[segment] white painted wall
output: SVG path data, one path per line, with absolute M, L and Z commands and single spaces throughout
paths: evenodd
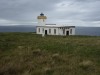
M 46 22 L 46 19 L 38 19 L 38 26 L 45 26 Z
M 69 31 L 69 34 L 70 35 L 75 35 L 75 28 L 68 28 L 67 29 L 65 28 L 65 33 L 63 34 L 63 29 L 62 29 L 55 27 L 46 27 L 42 26 L 44 27 L 40 26 L 42 27 L 37 27 L 36 31 L 37 29 L 36 33 L 37 31 L 37 34 L 45 34 L 45 30 L 47 30 L 47 35 L 64 35 L 66 36 L 67 33 L 66 32 Z M 56 34 L 54 34 L 54 29 L 56 29 Z M 51 33 L 49 33 L 49 29 L 51 29 Z M 72 32 L 70 32 L 71 29 L 72 29 Z M 39 31 L 39 29 L 40 29 L 40 30 Z
M 36 33 L 39 34 L 43 34 L 43 29 L 45 28 L 41 27 L 37 27 L 36 29 Z
M 63 32 L 63 30 L 59 28 L 58 30 L 59 34 L 58 32 L 59 35 L 64 35 Z
M 58 35 L 58 28 L 57 28 L 45 27 L 44 30 L 44 34 L 46 29 L 47 30 L 47 34 L 50 35 Z M 54 29 L 56 29 L 56 34 L 54 34 Z M 49 33 L 49 29 L 51 29 L 51 33 Z
M 75 28 L 72 28 L 73 32 L 72 31 L 72 35 L 75 35 Z

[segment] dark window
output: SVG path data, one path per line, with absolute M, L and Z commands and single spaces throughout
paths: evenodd
M 54 34 L 56 34 L 56 29 L 54 29 Z
M 51 33 L 51 29 L 49 29 L 49 33 Z
M 63 28 L 63 34 L 65 34 L 65 30 Z
M 44 28 L 42 30 L 44 33 Z
M 40 32 L 40 28 L 38 28 L 38 32 Z
M 70 34 L 72 34 L 72 29 L 70 29 Z

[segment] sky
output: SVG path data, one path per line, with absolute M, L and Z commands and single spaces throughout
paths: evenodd
M 100 0 L 0 0 L 0 25 L 4 26 L 9 25 L 37 25 L 37 16 L 39 16 L 42 11 L 46 17 L 47 15 L 47 23 L 54 23 L 67 25 L 80 26 L 85 26 L 96 27 L 100 27 Z

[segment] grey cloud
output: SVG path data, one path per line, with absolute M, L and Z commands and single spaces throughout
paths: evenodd
M 44 1 L 38 0 L 1 0 L 0 3 L 0 8 L 1 6 L 0 11 L 0 18 L 15 19 L 21 19 L 22 18 L 23 20 L 24 17 L 28 17 L 26 16 L 32 14 L 30 15 L 34 14 L 33 15 L 37 13 L 38 11 L 40 14 L 40 11 L 49 11 L 53 9 L 53 5 L 59 1 L 59 0 L 58 1 L 48 0 L 42 0 Z
M 98 0 L 72 0 L 74 1 L 70 3 L 74 3 L 70 5 L 69 4 L 68 9 L 66 7 L 66 10 L 70 9 L 71 10 L 63 12 L 63 15 L 59 17 L 61 18 L 68 19 L 70 19 L 75 20 L 73 19 L 77 20 L 75 19 L 86 21 L 100 21 L 100 15 L 99 17 L 100 13 L 100 9 L 99 11 L 100 3 L 100 1 Z M 77 2 L 74 2 L 75 1 Z
M 29 21 L 36 21 L 36 17 L 41 13 L 39 12 L 44 12 L 50 20 L 51 19 L 56 20 L 56 19 L 59 20 L 65 20 L 63 21 L 70 20 L 75 20 L 86 21 L 84 22 L 89 21 L 100 21 L 100 13 L 99 9 L 100 5 L 100 0 L 0 0 L 0 19 L 3 19 L 12 21 L 21 22 L 26 21 L 24 22 Z M 59 4 L 61 5 L 58 5 L 58 7 L 55 5 Z

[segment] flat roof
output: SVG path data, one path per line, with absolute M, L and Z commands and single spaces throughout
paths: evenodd
M 57 25 L 55 24 L 44 24 L 47 25 Z
M 75 26 L 65 26 L 53 25 L 46 25 L 44 26 L 35 26 L 38 27 L 56 27 L 56 28 L 60 27 L 64 27 L 75 28 Z

